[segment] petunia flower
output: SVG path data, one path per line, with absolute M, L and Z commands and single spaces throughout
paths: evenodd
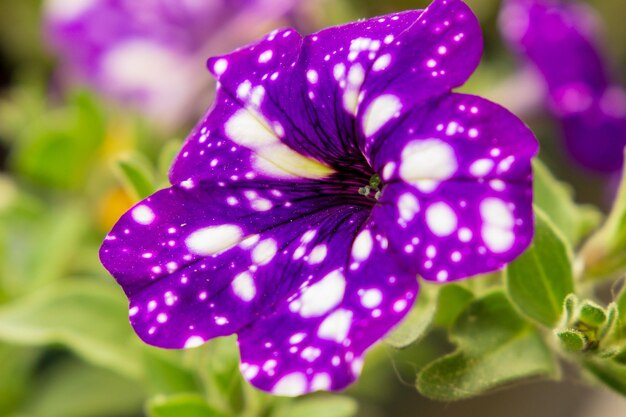
M 623 150 L 626 145 L 626 93 L 612 76 L 599 45 L 597 30 L 592 10 L 575 3 L 556 0 L 506 0 L 500 18 L 502 32 L 512 46 L 536 68 L 545 87 L 549 107 L 553 115 L 559 122 L 566 146 L 573 157 L 586 168 L 601 172 L 619 172 L 623 162 Z
M 191 113 L 200 95 L 209 84 L 209 77 L 204 76 L 203 64 L 207 55 L 228 50 L 235 45 L 252 40 L 263 29 L 290 11 L 298 0 L 220 0 L 202 1 L 180 0 L 46 0 L 44 11 L 45 36 L 54 50 L 58 53 L 66 81 L 84 81 L 109 97 L 142 110 L 148 117 L 166 127 L 175 127 Z
M 316 390 L 340 390 L 359 376 L 365 352 L 402 320 L 414 304 L 418 291 L 417 274 L 430 281 L 446 282 L 498 269 L 524 251 L 533 235 L 530 159 L 537 153 L 537 143 L 527 127 L 504 108 L 475 96 L 452 93 L 451 89 L 464 83 L 479 63 L 482 49 L 480 26 L 470 9 L 460 0 L 436 0 L 425 10 L 408 11 L 327 29 L 303 38 L 293 29 L 276 30 L 256 44 L 207 61 L 220 86 L 213 107 L 188 138 L 169 173 L 172 187 L 155 193 L 125 214 L 107 237 L 100 252 L 101 260 L 130 298 L 130 321 L 145 343 L 166 348 L 195 347 L 216 336 L 238 334 L 243 376 L 257 388 L 281 395 L 297 395 Z

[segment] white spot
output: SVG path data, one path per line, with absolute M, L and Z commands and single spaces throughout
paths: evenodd
M 323 339 L 332 340 L 338 343 L 342 343 L 346 338 L 349 332 L 353 315 L 351 311 L 343 309 L 339 309 L 328 316 L 321 324 L 318 330 L 318 336 Z
M 277 250 L 277 242 L 273 239 L 267 239 L 260 242 L 254 249 L 252 253 L 252 260 L 258 265 L 266 265 L 273 259 L 276 254 Z
M 200 346 L 205 343 L 205 341 L 202 337 L 198 336 L 190 336 L 186 341 L 184 345 L 185 348 L 194 348 Z
M 385 180 L 389 180 L 393 175 L 395 171 L 396 166 L 395 162 L 389 162 L 384 166 L 383 171 L 383 179 Z
M 254 281 L 252 276 L 249 272 L 245 271 L 236 276 L 231 285 L 234 293 L 242 300 L 246 302 L 250 302 L 255 297 L 256 293 L 256 289 Z
M 142 225 L 150 225 L 155 219 L 155 215 L 153 211 L 148 206 L 144 205 L 139 205 L 133 209 L 131 213 L 133 220 Z
M 249 381 L 255 378 L 258 374 L 260 369 L 259 366 L 242 363 L 240 366 L 240 369 L 245 379 Z
M 494 166 L 494 162 L 489 159 L 479 159 L 472 164 L 469 169 L 471 174 L 477 177 L 483 177 L 487 175 L 492 170 Z
M 354 242 L 352 248 L 352 255 L 355 260 L 359 261 L 363 261 L 369 258 L 373 248 L 373 240 L 371 234 L 369 230 L 363 230 L 357 237 Z
M 258 234 L 254 234 L 249 236 L 242 241 L 241 240 L 240 247 L 244 249 L 249 249 L 256 245 L 260 239 L 260 237 Z
M 130 317 L 134 316 L 138 313 L 139 309 L 137 306 L 136 306 L 129 309 L 129 315 Z
M 316 360 L 321 354 L 321 350 L 317 348 L 311 347 L 313 346 L 307 346 L 301 353 L 301 357 L 306 360 L 310 362 L 312 362 Z
M 453 148 L 446 143 L 438 139 L 427 139 L 425 140 L 418 140 L 410 142 L 404 149 L 401 156 L 402 160 L 400 168 L 400 174 L 401 178 L 408 182 L 413 184 L 422 191 L 427 192 L 435 189 L 439 181 L 450 178 L 457 171 L 457 161 Z
M 317 71 L 316 71 L 312 69 L 310 70 L 308 70 L 306 74 L 307 76 L 308 81 L 312 84 L 316 84 L 318 82 L 319 78 Z
M 253 113 L 245 109 L 242 109 L 235 113 L 225 124 L 225 132 L 235 143 L 253 149 L 257 149 L 269 145 L 277 143 L 278 139 L 267 123 L 263 118 L 256 117 Z M 238 89 L 239 96 L 241 86 Z
M 297 333 L 291 336 L 289 340 L 289 343 L 292 344 L 297 344 L 303 341 L 306 336 L 306 334 L 301 332 L 302 333 Z
M 413 220 L 415 216 L 419 211 L 420 207 L 419 203 L 417 199 L 413 194 L 409 193 L 404 193 L 399 197 L 397 205 L 398 205 L 398 209 L 401 219 L 407 222 L 409 222 Z
M 432 232 L 439 237 L 443 237 L 451 235 L 456 230 L 458 222 L 456 214 L 449 205 L 443 202 L 438 202 L 429 206 L 426 211 L 426 220 L 429 227 Z
M 398 313 L 403 311 L 407 308 L 408 304 L 406 300 L 402 299 L 400 299 L 393 304 L 393 310 Z
M 333 67 L 333 74 L 334 78 L 338 81 L 344 77 L 345 73 L 345 65 L 341 63 L 338 64 Z
M 325 391 L 331 389 L 331 379 L 328 373 L 317 373 L 313 378 L 311 383 L 311 387 L 312 391 Z
M 258 198 L 253 200 L 250 204 L 253 209 L 257 211 L 263 212 L 272 209 L 273 205 L 270 200 L 269 200 L 262 198 Z
M 361 304 L 365 307 L 370 309 L 379 306 L 382 301 L 382 292 L 377 289 L 369 289 L 364 292 L 361 296 Z
M 466 228 L 461 228 L 459 231 L 459 240 L 462 242 L 466 243 L 470 241 L 472 239 L 473 235 L 472 231 L 470 229 Z
M 327 275 L 319 281 L 304 290 L 299 300 L 300 306 L 300 315 L 305 318 L 312 317 L 318 317 L 327 313 L 338 305 L 343 299 L 346 285 L 345 278 L 339 270 L 335 270 Z
M 219 317 L 215 317 L 215 320 L 216 324 L 221 326 L 229 323 L 228 319 L 227 318 L 218 316 Z
M 190 252 L 197 255 L 206 256 L 216 254 L 232 247 L 242 240 L 243 231 L 237 226 L 224 224 L 226 225 L 213 226 L 199 229 L 189 235 L 185 241 L 186 246 Z
M 167 322 L 168 318 L 167 314 L 163 313 L 159 313 L 157 316 L 157 322 L 162 324 L 163 323 Z
M 391 61 L 391 56 L 390 54 L 386 54 L 381 56 L 374 62 L 373 67 L 372 67 L 374 71 L 381 71 L 386 69 L 389 65 Z
M 271 50 L 267 50 L 261 54 L 258 59 L 258 62 L 261 63 L 266 63 L 270 61 L 272 59 L 273 55 L 273 51 Z
M 222 58 L 216 61 L 213 68 L 214 72 L 217 76 L 220 76 L 227 70 L 228 66 L 228 62 L 226 59 Z
M 276 395 L 283 396 L 296 396 L 304 394 L 307 390 L 307 380 L 306 376 L 302 373 L 298 372 L 293 372 L 283 377 L 276 383 L 272 389 L 272 393 Z
M 480 203 L 480 211 L 483 221 L 483 225 L 481 231 L 482 239 L 490 250 L 495 253 L 502 253 L 508 251 L 513 247 L 515 240 L 515 236 L 513 232 L 514 222 L 514 218 L 512 213 L 505 203 L 501 200 L 496 198 L 487 198 Z
M 343 101 L 345 110 L 351 114 L 356 116 L 359 101 L 358 100 L 359 95 L 362 84 L 365 78 L 365 72 L 363 68 L 360 64 L 355 64 L 349 70 L 347 78 L 348 84 L 344 92 Z
M 313 249 L 309 255 L 308 263 L 311 264 L 318 264 L 320 263 L 326 258 L 327 254 L 327 247 L 325 244 L 322 244 L 318 245 Z
M 400 100 L 395 95 L 385 94 L 387 95 L 382 95 L 373 100 L 365 112 L 363 120 L 363 129 L 366 136 L 370 137 L 377 132 L 393 118 L 397 116 L 402 107 Z

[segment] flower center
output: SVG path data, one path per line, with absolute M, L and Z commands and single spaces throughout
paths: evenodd
M 378 200 L 382 193 L 382 188 L 383 188 L 381 179 L 378 174 L 374 174 L 370 179 L 368 185 L 359 188 L 358 193 L 368 198 Z

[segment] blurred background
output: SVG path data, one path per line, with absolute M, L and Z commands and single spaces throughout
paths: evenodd
M 424 8 L 429 1 L 378 0 L 144 0 L 0 0 L 0 416 L 61 417 L 176 416 L 161 399 L 173 396 L 197 405 L 195 416 L 214 415 L 201 408 L 205 397 L 238 415 L 307 416 L 290 408 L 289 400 L 269 398 L 244 385 L 237 370 L 237 348 L 230 337 L 187 352 L 165 352 L 142 345 L 128 326 L 126 298 L 97 261 L 100 242 L 119 216 L 135 202 L 167 184 L 167 169 L 190 129 L 211 103 L 214 84 L 204 65 L 207 56 L 227 52 L 279 26 L 291 25 L 306 34 L 327 26 L 406 9 Z M 496 0 L 467 0 L 481 22 L 486 39 L 483 63 L 462 91 L 487 97 L 510 108 L 532 126 L 542 145 L 541 156 L 557 177 L 570 183 L 578 201 L 608 209 L 619 177 L 621 160 L 611 163 L 582 161 L 564 144 L 584 129 L 596 129 L 613 142 L 626 144 L 626 97 L 621 89 L 626 81 L 626 3 L 622 0 L 579 1 L 575 5 L 582 16 L 580 30 L 596 48 L 589 59 L 602 61 L 602 86 L 567 104 L 598 100 L 600 110 L 560 107 L 543 64 L 524 40 L 512 34 L 503 7 L 519 7 Z M 415 373 L 424 363 L 452 349 L 444 333 L 435 331 L 416 346 L 399 352 L 381 343 L 368 357 L 362 379 L 337 402 L 337 416 L 540 417 L 626 417 L 626 400 L 604 389 L 590 387 L 575 370 L 565 368 L 562 381 L 527 381 L 479 398 L 449 404 L 431 401 L 419 395 L 414 388 Z M 242 403 L 257 405 L 242 409 Z

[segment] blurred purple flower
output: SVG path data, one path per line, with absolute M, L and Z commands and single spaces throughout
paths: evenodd
M 544 82 L 549 107 L 554 117 L 558 119 L 567 148 L 573 157 L 587 169 L 609 173 L 620 170 L 623 162 L 623 149 L 626 145 L 626 93 L 613 79 L 598 42 L 599 37 L 592 10 L 579 4 L 554 0 L 505 0 L 500 19 L 501 29 L 505 37 L 518 52 L 534 65 Z
M 281 395 L 297 395 L 316 390 L 342 390 L 360 374 L 364 353 L 409 313 L 418 291 L 417 273 L 428 281 L 447 282 L 500 268 L 524 251 L 533 237 L 531 159 L 537 152 L 537 142 L 528 128 L 507 110 L 482 98 L 450 91 L 466 82 L 480 61 L 482 50 L 481 26 L 462 0 L 435 0 L 425 11 L 414 10 L 330 28 L 303 38 L 292 29 L 276 30 L 257 43 L 209 60 L 209 69 L 220 83 L 214 106 L 189 137 L 169 173 L 172 187 L 155 193 L 127 212 L 108 235 L 100 251 L 101 261 L 122 287 L 130 300 L 130 323 L 146 343 L 167 348 L 195 347 L 214 337 L 237 333 L 244 377 L 257 387 Z
M 47 0 L 44 9 L 45 33 L 54 50 L 59 54 L 64 81 L 74 82 L 78 80 L 88 83 L 107 96 L 135 107 L 160 124 L 169 127 L 175 127 L 182 121 L 195 116 L 194 109 L 210 80 L 205 71 L 206 56 L 229 50 L 234 46 L 251 40 L 290 11 L 298 0 Z

